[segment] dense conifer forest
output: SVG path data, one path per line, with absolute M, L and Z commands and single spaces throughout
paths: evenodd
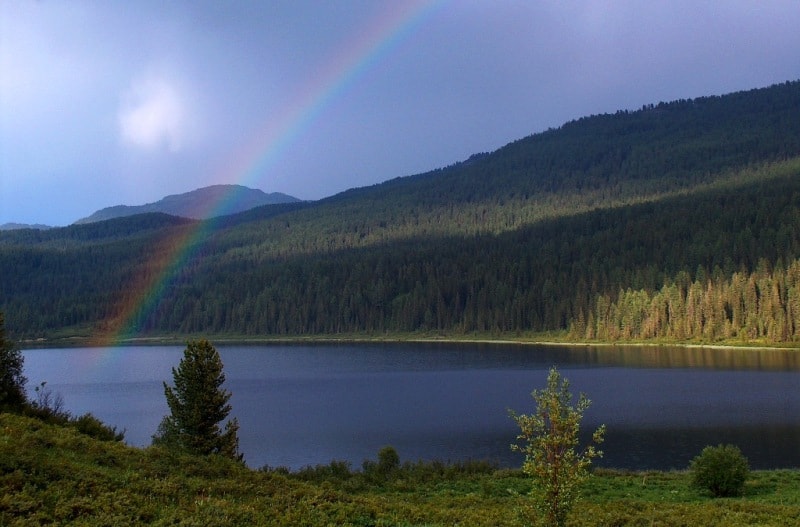
M 648 105 L 638 110 L 582 118 L 442 169 L 353 190 L 316 202 L 264 206 L 236 215 L 200 222 L 155 213 L 49 230 L 0 232 L 0 303 L 10 335 L 28 339 L 110 332 L 130 323 L 138 335 L 191 334 L 253 336 L 413 332 L 514 335 L 567 330 L 571 337 L 592 339 L 737 340 L 795 341 L 800 335 L 800 81 L 734 94 Z M 136 301 L 155 284 L 150 303 Z

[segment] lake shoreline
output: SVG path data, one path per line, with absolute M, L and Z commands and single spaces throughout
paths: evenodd
M 225 365 L 226 381 L 241 428 L 240 444 L 250 466 L 275 465 L 295 468 L 342 459 L 358 464 L 389 443 L 406 459 L 494 459 L 504 467 L 518 462 L 507 447 L 518 431 L 508 416 L 508 407 L 523 411 L 531 406 L 531 390 L 539 385 L 553 364 L 564 370 L 575 388 L 597 400 L 588 415 L 589 425 L 607 424 L 611 434 L 602 465 L 622 469 L 661 469 L 688 466 L 687 452 L 698 452 L 706 445 L 730 440 L 742 446 L 756 469 L 800 465 L 795 453 L 800 401 L 793 395 L 800 369 L 800 355 L 779 350 L 704 350 L 684 348 L 540 345 L 447 343 L 443 342 L 337 342 L 333 343 L 247 344 L 239 346 L 215 343 Z M 78 416 L 89 411 L 104 422 L 128 431 L 129 444 L 147 445 L 166 411 L 163 387 L 180 358 L 183 345 L 137 346 L 25 350 L 25 375 L 35 386 L 41 381 L 65 399 L 68 411 Z
M 497 345 L 587 347 L 679 347 L 690 349 L 751 350 L 775 350 L 800 351 L 800 343 L 722 342 L 718 343 L 667 341 L 599 341 L 561 340 L 550 335 L 523 337 L 469 337 L 436 335 L 432 336 L 398 335 L 334 335 L 255 337 L 212 335 L 199 335 L 136 337 L 117 340 L 101 339 L 93 337 L 70 337 L 50 339 L 31 339 L 18 341 L 17 345 L 22 349 L 51 348 L 94 347 L 146 345 L 185 345 L 188 340 L 207 339 L 217 345 L 273 345 L 320 344 L 407 343 L 482 344 Z

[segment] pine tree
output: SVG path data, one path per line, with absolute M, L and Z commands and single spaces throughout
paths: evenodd
M 241 461 L 242 455 L 238 453 L 238 422 L 235 418 L 225 423 L 224 432 L 218 424 L 227 418 L 231 410 L 229 402 L 231 393 L 221 387 L 225 380 L 222 362 L 217 351 L 210 342 L 205 340 L 189 341 L 183 357 L 177 369 L 172 368 L 174 388 L 164 383 L 165 394 L 171 414 L 164 417 L 153 440 L 154 444 L 180 448 L 199 455 L 218 454 Z

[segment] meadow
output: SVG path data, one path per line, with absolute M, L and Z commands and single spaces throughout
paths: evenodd
M 529 480 L 518 470 L 499 469 L 480 461 L 455 464 L 404 461 L 388 468 L 368 459 L 362 467 L 352 467 L 342 461 L 292 472 L 278 468 L 249 469 L 241 464 L 218 457 L 195 457 L 152 447 L 138 450 L 117 441 L 100 441 L 69 428 L 26 417 L 4 413 L 0 415 L 0 525 L 136 525 L 340 525 L 369 526 L 520 525 L 519 509 L 524 506 Z M 583 498 L 572 512 L 570 526 L 654 525 L 663 526 L 705 525 L 709 526 L 800 525 L 800 470 L 753 471 L 741 497 L 717 499 L 690 485 L 689 472 L 626 472 L 598 469 L 583 490 Z

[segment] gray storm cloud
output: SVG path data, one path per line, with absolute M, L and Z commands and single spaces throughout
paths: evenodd
M 738 91 L 800 78 L 800 1 L 786 0 L 766 2 L 620 1 L 555 2 L 408 0 L 394 2 L 285 0 L 220 2 L 196 0 L 117 2 L 0 0 L 0 222 L 67 224 L 108 205 L 145 203 L 207 185 L 246 182 L 235 166 L 256 166 L 260 152 L 241 153 L 307 89 L 322 94 L 310 111 L 300 107 L 296 113 L 313 117 L 286 127 L 295 131 L 266 169 L 247 174 L 247 183 L 268 192 L 283 192 L 304 199 L 318 199 L 345 190 L 443 166 L 585 115 L 637 108 L 643 104 Z M 318 84 L 329 67 L 371 34 L 375 43 L 351 62 L 364 67 L 347 83 Z M 378 35 L 373 33 L 401 4 L 414 14 Z

